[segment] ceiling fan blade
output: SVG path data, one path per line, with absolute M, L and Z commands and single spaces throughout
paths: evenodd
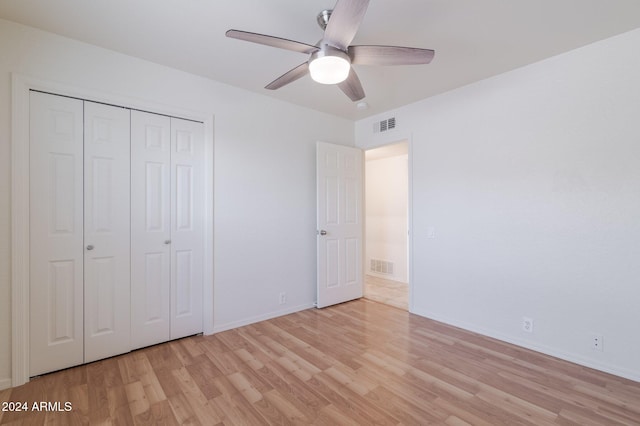
M 304 43 L 278 37 L 243 31 L 230 29 L 226 32 L 226 36 L 232 38 L 284 49 L 301 53 L 310 54 L 319 50 L 318 47 Z
M 304 76 L 308 73 L 308 62 L 306 62 L 292 69 L 268 84 L 265 88 L 271 90 L 275 90 L 280 88 Z
M 350 46 L 348 51 L 352 64 L 367 65 L 405 65 L 426 64 L 430 63 L 435 54 L 435 50 L 406 47 L 366 45 L 361 45 L 357 46 Z
M 356 73 L 352 67 L 346 80 L 340 83 L 338 83 L 338 87 L 354 102 L 358 101 L 364 98 L 365 96 L 364 90 L 358 77 Z
M 338 0 L 338 1 L 330 16 L 324 35 L 323 42 L 331 45 L 345 51 L 353 39 L 361 23 L 369 4 L 369 0 Z

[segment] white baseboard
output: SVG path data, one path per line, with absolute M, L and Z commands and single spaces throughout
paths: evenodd
M 241 320 L 214 326 L 212 334 L 233 329 L 258 322 L 267 320 L 293 313 L 312 308 L 316 305 L 313 303 L 308 303 L 268 313 L 261 315 L 248 318 Z
M 534 351 L 573 363 L 634 381 L 640 383 L 640 372 L 619 367 L 588 358 L 582 355 L 563 351 L 552 347 L 537 344 L 492 330 L 481 327 L 468 323 L 455 320 L 426 312 L 412 311 L 414 314 L 456 327 L 460 328 Z
M 4 379 L 0 379 L 0 390 L 8 389 L 8 388 L 12 387 L 12 381 L 10 378 L 6 378 Z

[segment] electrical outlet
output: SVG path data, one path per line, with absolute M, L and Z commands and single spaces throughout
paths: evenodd
M 603 336 L 599 334 L 593 334 L 592 336 L 591 343 L 592 349 L 598 351 L 603 351 Z
M 281 305 L 286 304 L 286 292 L 281 292 L 279 295 L 279 304 Z
M 529 333 L 533 333 L 534 321 L 532 318 L 524 317 L 522 319 L 522 330 L 525 332 Z

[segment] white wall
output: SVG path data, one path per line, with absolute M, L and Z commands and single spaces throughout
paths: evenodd
M 9 386 L 11 373 L 10 250 L 10 165 L 11 82 L 10 73 L 14 72 L 77 87 L 176 108 L 215 114 L 215 152 L 214 327 L 221 329 L 311 306 L 315 299 L 315 140 L 353 145 L 353 122 L 278 101 L 175 70 L 30 28 L 0 20 L 0 388 Z M 278 294 L 281 290 L 287 292 L 287 305 L 278 305 Z
M 356 144 L 364 147 L 399 139 L 393 132 L 412 133 L 413 207 L 413 312 L 640 381 L 640 342 L 637 329 L 640 322 L 640 96 L 640 29 L 356 123 Z M 398 128 L 385 134 L 372 135 L 372 122 L 396 114 Z M 591 349 L 592 334 L 604 335 L 604 350 L 600 352 Z M 520 329 L 523 315 L 535 319 L 532 335 Z M 435 239 L 427 239 L 428 228 L 435 228 Z
M 402 282 L 408 282 L 407 272 L 408 186 L 408 154 L 397 156 L 369 160 L 365 163 L 366 201 L 366 259 L 365 270 L 367 274 Z M 370 259 L 389 261 L 394 263 L 393 274 L 381 274 L 370 270 Z

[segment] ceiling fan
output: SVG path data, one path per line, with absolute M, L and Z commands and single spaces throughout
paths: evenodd
M 267 85 L 266 89 L 275 90 L 299 79 L 309 73 L 314 81 L 324 84 L 336 84 L 354 102 L 363 99 L 365 95 L 362 85 L 352 65 L 403 65 L 428 64 L 434 58 L 434 50 L 408 47 L 372 45 L 350 45 L 361 23 L 370 0 L 338 0 L 333 10 L 323 10 L 317 17 L 318 23 L 324 31 L 324 37 L 315 45 L 300 42 L 273 36 L 231 29 L 226 32 L 227 37 L 233 38 L 293 51 L 310 55 L 307 61 L 290 70 Z

